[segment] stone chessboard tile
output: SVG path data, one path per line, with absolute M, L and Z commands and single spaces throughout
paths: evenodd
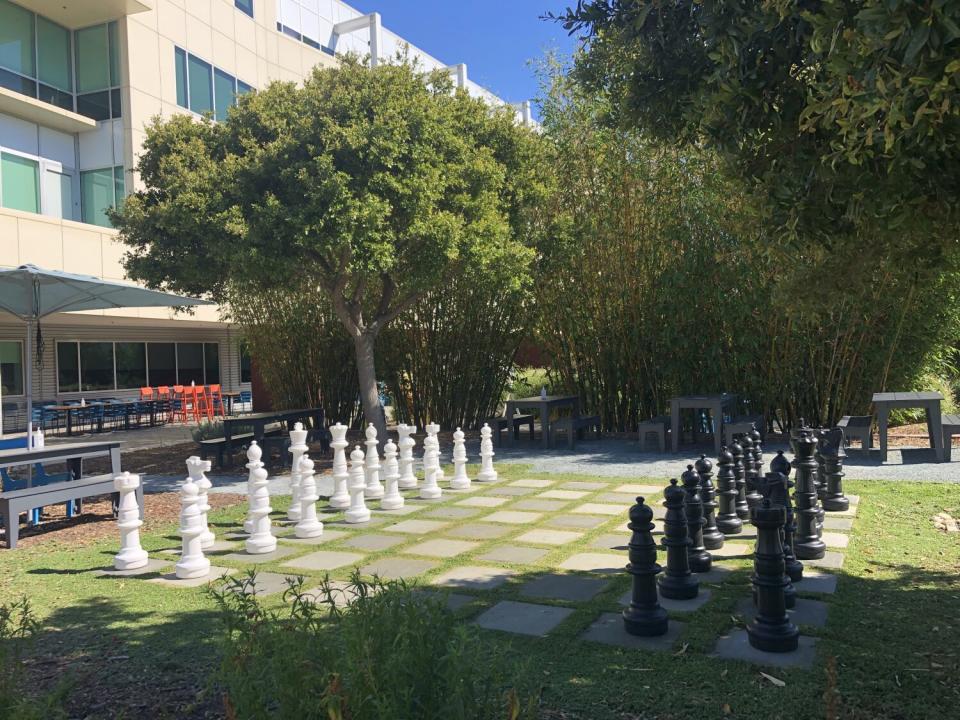
M 852 494 L 846 494 L 845 496 L 848 500 L 851 507 L 858 506 L 860 501 L 860 496 Z
M 701 585 L 701 587 L 706 584 L 721 584 L 728 580 L 733 571 L 731 568 L 718 565 L 714 563 L 709 571 L 702 573 L 695 573 Z
M 356 549 L 373 552 L 383 551 L 402 543 L 407 542 L 407 538 L 401 536 L 378 534 L 358 534 L 351 537 L 343 543 L 346 546 Z
M 822 532 L 821 540 L 829 547 L 838 548 L 847 548 L 851 537 L 845 533 L 832 532 Z
M 600 573 L 618 573 L 623 572 L 628 560 L 624 555 L 616 555 L 608 553 L 580 553 L 571 556 L 564 560 L 558 565 L 558 569 L 567 570 Z
M 224 540 L 216 540 L 212 545 L 203 549 L 204 555 L 233 551 L 243 546 L 237 543 Z M 179 547 L 166 549 L 159 551 L 163 554 L 177 556 L 181 555 L 182 549 Z M 244 539 L 247 537 L 244 534 Z
M 508 534 L 515 532 L 515 528 L 508 526 L 484 523 L 466 523 L 455 525 L 443 531 L 442 535 L 473 540 L 481 540 L 496 539 Z
M 630 536 L 622 533 L 620 534 L 608 534 L 600 535 L 591 542 L 591 546 L 605 550 L 626 551 Z
M 362 575 L 370 577 L 375 575 L 385 580 L 395 580 L 400 579 L 411 580 L 437 567 L 439 563 L 430 561 L 397 557 L 391 557 L 377 560 L 364 566 L 360 569 Z
M 813 567 L 805 565 L 802 580 L 793 585 L 798 592 L 808 593 L 835 594 L 839 577 L 835 574 L 821 571 Z M 805 563 L 808 561 L 800 561 Z
M 545 636 L 572 613 L 573 609 L 506 600 L 498 603 L 481 614 L 475 621 L 478 626 L 486 629 L 540 637 Z
M 636 496 L 634 495 L 608 492 L 597 495 L 593 500 L 597 502 L 617 504 L 623 506 L 624 511 L 636 503 Z
M 536 492 L 538 488 L 500 486 L 489 491 L 488 495 L 505 496 L 525 496 Z
M 786 610 L 788 615 L 793 623 L 797 625 L 806 625 L 821 628 L 826 626 L 827 616 L 829 608 L 828 604 L 820 601 L 801 598 L 797 598 L 794 608 Z M 749 622 L 754 618 L 756 611 L 752 598 L 747 597 L 738 602 L 735 612 Z
M 547 519 L 546 524 L 556 527 L 584 529 L 593 529 L 609 521 L 609 517 L 599 517 L 584 515 L 558 515 Z
M 624 484 L 613 488 L 613 492 L 618 493 L 628 494 L 632 496 L 645 496 L 661 494 L 665 486 L 663 487 L 655 485 L 637 484 Z
M 618 613 L 603 613 L 596 621 L 589 626 L 585 632 L 580 635 L 580 639 L 610 645 L 631 649 L 663 651 L 670 651 L 683 630 L 684 624 L 671 619 L 668 625 L 667 633 L 661 636 L 651 637 L 634 636 L 626 632 L 622 615 Z
M 414 535 L 425 535 L 434 533 L 446 527 L 450 523 L 430 520 L 407 520 L 394 524 L 383 527 L 383 531 L 395 532 Z
M 283 566 L 315 571 L 328 571 L 345 566 L 358 564 L 363 558 L 364 554 L 335 551 L 317 551 L 283 563 Z
M 506 582 L 515 574 L 514 570 L 505 568 L 474 566 L 462 566 L 453 568 L 435 579 L 434 584 L 447 587 L 469 590 L 493 590 Z
M 289 585 L 288 578 L 295 581 L 298 576 L 294 574 L 282 574 L 267 572 L 261 572 L 256 575 L 253 588 L 254 594 L 261 597 L 274 594 L 281 593 L 289 589 Z M 241 588 L 232 588 L 232 592 L 239 592 Z M 225 587 L 229 584 L 225 583 Z
M 325 527 L 323 532 L 320 536 L 309 538 L 300 538 L 293 536 L 284 537 L 279 540 L 283 543 L 298 545 L 317 545 L 334 542 L 351 534 L 338 530 L 330 530 Z
M 430 557 L 443 558 L 450 558 L 471 551 L 482 543 L 461 540 L 439 539 L 432 539 L 406 548 L 404 552 L 414 555 L 422 555 Z
M 430 590 L 419 588 L 412 591 L 415 596 L 440 599 L 445 598 L 445 604 L 447 609 L 454 612 L 476 600 L 475 596 L 460 593 L 438 590 Z
M 605 589 L 610 584 L 607 579 L 550 573 L 526 583 L 520 589 L 520 595 L 524 596 L 557 600 L 571 602 L 585 602 L 590 600 Z
M 297 548 L 278 544 L 275 550 L 266 553 L 256 554 L 247 553 L 243 550 L 219 556 L 221 559 L 241 563 L 249 563 L 260 564 L 274 561 L 297 552 Z
M 563 489 L 570 490 L 581 490 L 592 491 L 607 488 L 611 485 L 605 482 L 595 482 L 591 481 L 587 482 L 581 481 L 573 481 L 562 484 L 559 488 Z
M 392 522 L 394 518 L 391 518 L 385 514 L 375 514 L 371 512 L 371 516 L 369 520 L 362 523 L 349 523 L 343 518 L 331 521 L 320 519 L 324 522 L 325 528 L 329 527 L 341 530 L 364 530 L 368 528 L 382 525 L 388 522 Z
M 486 508 L 498 507 L 510 501 L 506 498 L 502 498 L 486 496 L 477 496 L 464 499 L 454 503 L 458 506 Z
M 148 558 L 147 562 L 143 567 L 126 570 L 118 570 L 113 567 L 108 567 L 94 571 L 94 575 L 106 577 L 135 577 L 159 572 L 162 569 L 170 566 L 173 561 L 172 559 L 168 560 Z M 179 554 L 179 550 L 175 551 Z
M 810 560 L 805 559 L 801 560 L 805 567 L 808 566 L 831 569 L 838 569 L 842 568 L 844 560 L 844 555 L 839 552 L 827 550 L 823 558 Z
M 749 557 L 753 555 L 754 549 L 752 544 L 744 542 L 731 542 L 725 540 L 724 545 L 718 549 L 709 551 L 712 557 L 717 558 L 744 557 Z
M 679 600 L 667 598 L 659 596 L 659 605 L 672 614 L 677 613 L 693 612 L 697 610 L 707 603 L 711 598 L 712 594 L 710 590 L 701 588 L 696 597 L 688 600 Z M 624 606 L 628 606 L 631 601 L 632 591 L 628 591 L 619 598 L 619 603 Z
M 479 556 L 479 560 L 490 562 L 503 562 L 515 564 L 528 564 L 535 563 L 550 552 L 546 549 L 512 545 L 500 545 L 494 547 L 482 555 Z
M 583 533 L 567 531 L 544 529 L 535 529 L 520 535 L 515 539 L 519 542 L 525 542 L 534 544 L 555 545 L 562 545 L 579 539 L 583 537 Z
M 839 531 L 848 531 L 852 530 L 853 522 L 853 518 L 843 517 L 833 517 L 831 513 L 827 513 L 824 519 L 823 526 L 824 530 Z
M 230 575 L 236 572 L 236 569 L 214 566 L 211 565 L 210 570 L 207 576 L 199 578 L 185 579 L 180 579 L 176 577 L 175 572 L 168 573 L 156 578 L 147 579 L 146 582 L 154 583 L 165 587 L 176 588 L 196 588 L 216 581 L 226 575 Z
M 275 537 L 280 538 L 290 535 L 293 531 L 291 526 L 283 526 L 271 525 L 271 534 Z M 241 529 L 226 533 L 223 537 L 224 540 L 245 540 L 249 536 Z
M 561 490 L 548 490 L 535 496 L 538 498 L 546 499 L 569 500 L 575 500 L 580 499 L 588 495 L 589 493 L 585 491 Z
M 421 517 L 433 519 L 444 519 L 448 520 L 453 519 L 460 520 L 473 517 L 480 513 L 479 509 L 464 507 L 447 506 L 433 509 L 423 513 Z
M 851 503 L 847 510 L 825 512 L 825 517 L 844 517 L 853 518 L 857 516 L 859 506 Z
M 422 505 L 405 503 L 405 505 L 399 508 L 388 510 L 381 509 L 379 506 L 371 508 L 371 512 L 380 515 L 384 515 L 388 517 L 393 516 L 405 516 L 423 510 Z
M 506 484 L 509 486 L 514 487 L 537 488 L 547 488 L 554 484 L 555 481 L 543 479 L 522 479 Z
M 328 585 L 330 596 L 335 606 L 342 608 L 349 604 L 357 595 L 353 592 L 351 584 L 347 581 L 329 580 Z M 304 591 L 303 596 L 306 601 L 314 603 L 325 602 L 327 596 L 322 586 L 318 586 L 311 589 Z
M 513 524 L 533 524 L 538 522 L 542 517 L 542 513 L 512 511 L 497 511 L 479 519 L 485 522 L 489 522 Z
M 800 634 L 798 650 L 788 653 L 771 653 L 758 650 L 750 646 L 746 630 L 738 629 L 718 639 L 713 656 L 725 659 L 744 661 L 763 666 L 790 668 L 809 668 L 813 666 L 816 657 L 815 638 Z
M 627 509 L 617 505 L 605 504 L 590 502 L 572 508 L 569 512 L 576 514 L 606 515 L 609 516 L 625 514 Z
M 536 499 L 526 499 L 515 503 L 511 507 L 511 509 L 520 510 L 527 510 L 541 512 L 553 512 L 559 510 L 569 503 L 565 501 Z

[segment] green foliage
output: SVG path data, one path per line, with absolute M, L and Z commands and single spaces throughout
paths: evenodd
M 24 659 L 35 635 L 40 629 L 40 624 L 31 609 L 29 602 L 25 596 L 20 599 L 9 603 L 0 604 L 0 666 L 3 670 L 0 674 L 0 718 L 16 718 L 24 720 L 52 720 L 68 717 L 62 706 L 64 696 L 70 687 L 65 681 L 52 693 L 37 696 L 27 691 L 24 675 Z
M 505 389 L 506 394 L 513 398 L 521 398 L 539 395 L 542 388 L 546 388 L 549 394 L 555 389 L 550 376 L 549 370 L 544 368 L 515 368 Z
M 225 624 L 225 658 L 218 678 L 225 689 L 229 715 L 250 720 L 280 718 L 339 720 L 380 720 L 384 718 L 416 718 L 424 720 L 464 720 L 536 718 L 535 698 L 521 709 L 503 656 L 482 641 L 477 630 L 455 618 L 445 607 L 445 596 L 412 591 L 401 581 L 366 583 L 355 573 L 346 589 L 338 589 L 326 579 L 316 600 L 303 595 L 302 583 L 294 583 L 286 594 L 292 602 L 289 612 L 268 611 L 252 593 L 254 576 L 231 580 L 223 591 L 213 591 Z

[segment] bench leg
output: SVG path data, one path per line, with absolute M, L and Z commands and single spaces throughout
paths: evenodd
M 2 512 L 3 516 L 7 546 L 11 550 L 16 548 L 19 531 L 19 513 L 12 512 L 8 502 L 4 502 L 0 504 L 0 512 Z

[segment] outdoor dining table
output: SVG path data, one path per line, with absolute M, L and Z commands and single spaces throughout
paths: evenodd
M 65 433 L 67 437 L 73 437 L 73 413 L 77 411 L 86 410 L 93 407 L 110 405 L 114 407 L 120 406 L 123 408 L 124 430 L 130 430 L 130 416 L 138 404 L 146 405 L 148 409 L 150 427 L 154 427 L 156 423 L 156 400 L 146 400 L 132 401 L 113 400 L 108 402 L 98 401 L 92 401 L 84 405 L 58 405 L 46 406 L 46 409 L 63 413 L 65 417 Z M 103 414 L 98 418 L 97 432 L 103 432 Z
M 679 451 L 680 429 L 680 414 L 683 409 L 705 409 L 710 411 L 713 420 L 715 452 L 719 455 L 722 445 L 722 423 L 725 410 L 729 410 L 732 415 L 738 398 L 735 394 L 723 393 L 719 394 L 682 396 L 671 398 L 671 420 L 672 450 L 674 454 Z
M 575 395 L 548 395 L 544 397 L 539 395 L 531 397 L 513 399 L 506 401 L 505 417 L 512 418 L 517 410 L 537 411 L 539 415 L 542 435 L 542 442 L 544 449 L 549 448 L 550 436 L 550 411 L 557 408 L 570 408 L 572 417 L 579 417 L 579 397 Z M 513 432 L 506 432 L 505 445 L 513 445 Z
M 284 422 L 288 430 L 292 429 L 293 423 L 298 420 L 312 419 L 314 429 L 322 428 L 325 416 L 322 408 L 287 410 L 245 414 L 223 420 L 224 439 L 228 450 L 232 448 L 232 438 L 238 427 L 251 426 L 253 437 L 258 443 L 262 443 L 268 424 L 276 422 Z
M 233 415 L 233 406 L 235 401 L 239 400 L 242 394 L 238 391 L 221 391 L 221 396 L 225 406 L 225 415 Z
M 942 394 L 935 392 L 883 392 L 873 394 L 872 400 L 878 419 L 880 453 L 882 462 L 887 462 L 888 442 L 888 422 L 890 410 L 896 408 L 921 409 L 925 411 L 929 438 L 937 462 L 942 462 L 945 457 L 941 410 Z

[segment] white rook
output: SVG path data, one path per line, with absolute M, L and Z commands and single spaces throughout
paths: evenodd
M 210 509 L 208 498 L 208 492 L 212 485 L 204 472 L 211 470 L 211 461 L 203 460 L 197 456 L 190 456 L 186 462 L 189 478 L 196 484 L 198 491 L 198 504 L 201 514 L 201 523 L 203 530 L 201 537 L 201 546 L 205 549 L 211 547 L 216 541 L 215 534 L 209 529 L 208 516 Z
M 289 433 L 291 442 L 289 450 L 292 456 L 291 461 L 291 474 L 290 481 L 291 499 L 287 514 L 287 519 L 294 522 L 300 519 L 301 503 L 300 505 L 301 485 L 300 460 L 309 448 L 306 443 L 308 432 L 304 428 L 302 423 L 297 422 Z
M 145 566 L 148 562 L 148 554 L 142 549 L 139 538 L 139 529 L 142 525 L 136 491 L 140 484 L 140 479 L 138 475 L 133 475 L 128 472 L 124 472 L 114 477 L 114 488 L 120 495 L 118 511 L 118 527 L 120 531 L 120 550 L 114 559 L 114 567 L 118 570 L 132 570 Z
M 181 508 L 179 533 L 182 539 L 182 545 L 181 556 L 175 567 L 175 576 L 180 579 L 188 579 L 205 577 L 209 574 L 210 562 L 204 555 L 201 543 L 201 537 L 203 530 L 200 518 L 201 514 L 198 497 L 198 487 L 189 479 L 181 488 Z
M 376 429 L 371 422 L 365 431 L 366 439 L 365 444 L 367 448 L 365 460 L 366 483 L 365 494 L 365 498 L 370 499 L 382 498 L 384 493 L 384 488 L 380 481 L 380 465 L 379 461 L 377 433 Z
M 334 492 L 329 501 L 330 507 L 337 509 L 345 509 L 350 507 L 350 497 L 348 489 L 349 477 L 349 472 L 345 453 L 345 449 L 348 444 L 346 440 L 347 427 L 339 422 L 329 428 L 332 436 L 331 446 L 334 450 L 332 474 L 334 483 Z
M 385 494 L 381 501 L 381 510 L 392 510 L 402 508 L 405 502 L 399 491 L 399 482 L 400 476 L 397 458 L 397 447 L 390 438 L 384 446 L 384 478 L 386 485 Z
M 248 515 L 244 522 L 243 530 L 249 535 L 253 532 L 254 519 L 252 512 L 252 502 L 254 475 L 254 470 L 258 468 L 263 468 L 265 464 L 261 463 L 262 451 L 256 441 L 251 441 L 246 454 L 248 461 L 245 467 L 248 469 L 247 496 L 248 494 Z
M 308 538 L 320 536 L 323 532 L 323 524 L 317 519 L 316 508 L 315 504 L 319 498 L 316 487 L 316 481 L 314 475 L 314 463 L 308 456 L 303 455 L 300 460 L 299 466 L 301 482 L 300 493 L 300 498 L 301 507 L 300 518 L 295 528 L 295 535 L 300 538 Z
M 498 476 L 493 466 L 493 459 L 494 455 L 492 439 L 492 431 L 486 422 L 481 429 L 481 443 L 480 447 L 481 463 L 481 467 L 476 480 L 483 482 L 493 482 L 497 480 Z
M 471 488 L 471 482 L 466 472 L 467 457 L 464 440 L 465 436 L 460 427 L 453 434 L 453 454 L 454 474 L 450 484 L 450 488 L 461 490 Z
M 428 435 L 424 441 L 424 482 L 420 489 L 420 497 L 424 499 L 439 499 L 442 495 L 442 491 L 437 482 L 437 476 L 439 468 L 439 461 L 438 442 L 436 437 L 432 435 Z
M 370 520 L 370 510 L 366 507 L 364 498 L 365 490 L 364 454 L 359 445 L 357 445 L 351 455 L 350 482 L 349 488 L 351 503 L 350 507 L 345 514 L 345 521 L 349 523 L 362 523 Z
M 253 490 L 250 501 L 250 513 L 253 518 L 253 529 L 246 541 L 245 546 L 247 553 L 254 554 L 262 554 L 271 552 L 276 549 L 277 542 L 271 531 L 271 521 L 270 514 L 272 510 L 269 499 L 267 471 L 261 466 L 252 470 L 253 480 Z
M 416 431 L 416 427 L 404 424 L 399 424 L 397 428 L 399 439 L 399 463 L 400 477 L 398 483 L 400 489 L 409 489 L 417 487 L 418 481 L 413 469 L 414 462 L 413 451 L 415 444 L 415 440 L 410 436 Z

